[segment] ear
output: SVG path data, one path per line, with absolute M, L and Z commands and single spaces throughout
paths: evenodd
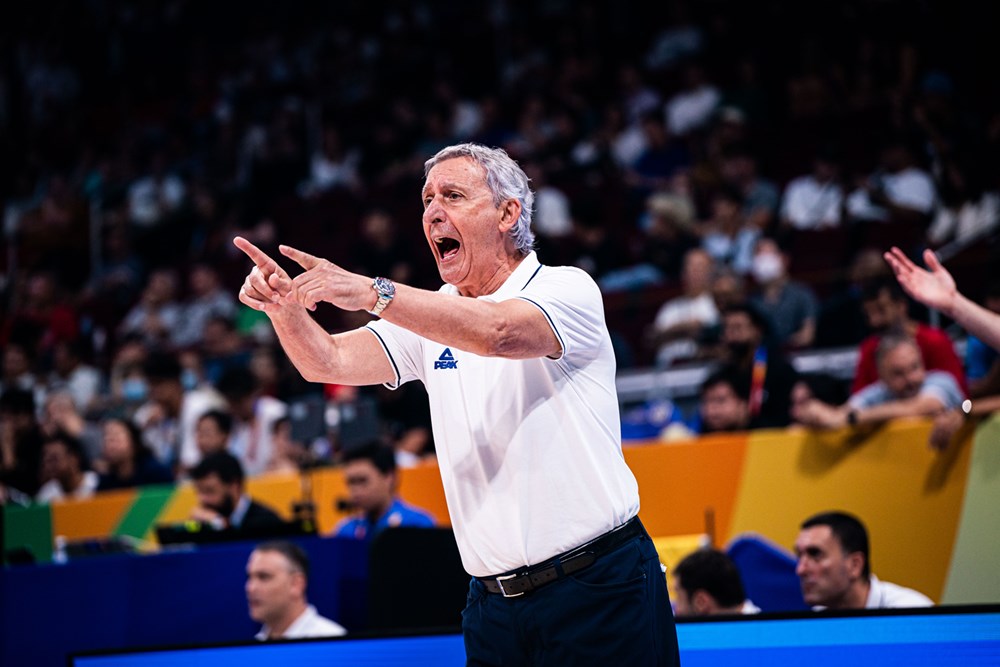
M 521 213 L 521 204 L 519 200 L 515 199 L 507 199 L 500 204 L 499 210 L 501 214 L 498 227 L 501 233 L 506 233 L 516 225 Z
M 862 575 L 864 563 L 864 555 L 860 552 L 853 552 L 848 554 L 845 561 L 850 575 L 852 579 L 859 579 Z
M 704 589 L 698 589 L 691 598 L 691 604 L 692 608 L 697 615 L 707 615 L 711 613 L 714 607 L 714 600 L 711 595 L 707 593 Z

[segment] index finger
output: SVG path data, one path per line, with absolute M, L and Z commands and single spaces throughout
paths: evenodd
M 279 250 L 282 254 L 296 262 L 306 270 L 312 269 L 324 260 L 297 249 L 286 245 L 280 245 Z
M 252 243 L 244 238 L 236 235 L 233 240 L 234 245 L 247 254 L 256 265 L 262 269 L 269 266 L 276 266 L 276 262 Z
M 917 268 L 907 256 L 897 247 L 893 246 L 889 252 L 884 253 L 883 257 L 890 265 L 897 274 L 903 271 L 912 271 Z

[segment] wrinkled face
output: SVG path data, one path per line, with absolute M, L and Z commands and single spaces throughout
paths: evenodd
M 879 376 L 893 396 L 899 399 L 913 398 L 918 394 L 926 377 L 925 368 L 919 350 L 915 344 L 909 343 L 901 343 L 891 350 L 883 357 L 879 364 Z
M 746 427 L 748 420 L 748 406 L 746 401 L 739 397 L 728 383 L 720 382 L 706 389 L 701 400 L 701 412 L 703 424 L 706 431 L 721 431 L 738 430 Z
M 344 464 L 344 476 L 348 489 L 349 496 L 352 503 L 357 509 L 367 513 L 376 511 L 390 503 L 393 492 L 394 474 L 383 474 L 370 460 L 360 459 Z
M 870 328 L 877 332 L 883 332 L 902 323 L 906 315 L 906 303 L 894 301 L 887 291 L 881 291 L 875 299 L 863 302 L 863 307 L 866 318 Z
M 250 618 L 258 622 L 269 625 L 281 620 L 295 603 L 304 597 L 305 579 L 301 571 L 296 570 L 284 555 L 275 551 L 261 551 L 255 550 L 251 555 L 246 567 L 247 577 L 245 588 Z
M 126 460 L 131 456 L 132 448 L 129 431 L 125 425 L 118 421 L 113 420 L 106 423 L 103 430 L 103 446 L 102 450 L 104 458 L 111 463 L 119 463 Z
M 499 208 L 494 205 L 492 193 L 486 184 L 484 170 L 469 157 L 460 157 L 446 160 L 435 165 L 428 174 L 422 193 L 424 209 L 423 224 L 426 239 L 434 255 L 442 280 L 458 288 L 463 295 L 478 296 L 480 287 L 486 284 L 506 262 L 505 236 L 519 215 L 520 209 L 516 202 L 505 202 Z
M 854 581 L 861 576 L 863 556 L 859 553 L 845 554 L 841 545 L 829 526 L 820 525 L 803 529 L 796 540 L 794 549 L 797 559 L 796 573 L 799 578 L 804 600 L 809 605 L 835 606 L 846 593 Z

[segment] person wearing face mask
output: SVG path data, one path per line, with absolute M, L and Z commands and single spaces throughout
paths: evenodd
M 751 381 L 749 401 L 750 428 L 783 427 L 790 423 L 790 398 L 792 389 L 798 377 L 797 371 L 770 342 L 769 334 L 770 326 L 769 321 L 757 307 L 748 302 L 727 308 L 722 315 L 722 341 L 724 349 L 724 362 L 739 372 L 749 374 Z
M 773 327 L 772 333 L 777 344 L 797 348 L 809 347 L 815 338 L 818 307 L 815 295 L 806 285 L 790 279 L 787 272 L 788 258 L 774 239 L 763 236 L 757 243 L 750 271 L 760 290 L 751 298 L 751 302 L 764 312 L 769 314 Z

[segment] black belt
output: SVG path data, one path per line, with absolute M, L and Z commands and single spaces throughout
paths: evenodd
M 503 575 L 477 578 L 490 593 L 501 594 L 505 597 L 518 597 L 563 577 L 576 573 L 590 566 L 600 557 L 614 550 L 628 541 L 646 533 L 637 516 L 620 526 L 580 546 L 535 566 Z

